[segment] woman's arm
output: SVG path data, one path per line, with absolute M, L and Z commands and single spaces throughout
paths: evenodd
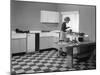
M 66 23 L 65 22 L 62 24 L 61 31 L 65 31 L 63 32 L 67 31 L 65 30 L 71 27 L 66 27 Z
M 61 31 L 65 31 L 65 24 L 63 23 L 61 27 Z
M 71 27 L 66 27 L 66 29 L 70 28 Z

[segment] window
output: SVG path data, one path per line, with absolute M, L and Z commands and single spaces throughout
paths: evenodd
M 75 32 L 79 32 L 79 12 L 77 11 L 73 11 L 69 12 L 61 12 L 62 18 L 62 22 L 63 22 L 65 17 L 70 17 L 70 21 L 68 25 L 67 26 L 71 27 L 72 31 Z

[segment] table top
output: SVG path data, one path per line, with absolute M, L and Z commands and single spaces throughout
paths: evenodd
M 71 47 L 83 45 L 92 45 L 90 44 L 95 45 L 96 45 L 96 42 L 90 41 L 86 41 L 84 42 L 79 42 L 75 43 L 71 42 L 57 42 L 57 45 L 62 46 Z

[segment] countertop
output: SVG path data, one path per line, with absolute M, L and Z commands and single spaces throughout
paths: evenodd
M 59 34 L 58 33 L 50 32 L 41 32 L 40 35 L 40 37 L 59 37 Z
M 13 31 L 12 30 L 11 37 L 13 39 L 26 38 L 27 36 L 27 34 L 31 34 L 40 33 L 40 37 L 59 37 L 59 33 L 53 32 L 47 32 L 35 31 L 30 31 L 30 33 L 17 33 Z
M 26 38 L 26 33 L 14 33 L 16 34 L 12 34 L 11 37 L 13 39 L 25 38 Z

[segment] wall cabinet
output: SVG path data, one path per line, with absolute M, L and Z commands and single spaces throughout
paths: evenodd
M 15 53 L 26 52 L 26 38 L 19 38 L 17 39 L 12 39 L 11 42 L 11 53 Z
M 49 11 L 43 10 L 40 12 L 41 18 L 40 19 L 41 23 L 59 23 L 59 12 L 53 11 Z

